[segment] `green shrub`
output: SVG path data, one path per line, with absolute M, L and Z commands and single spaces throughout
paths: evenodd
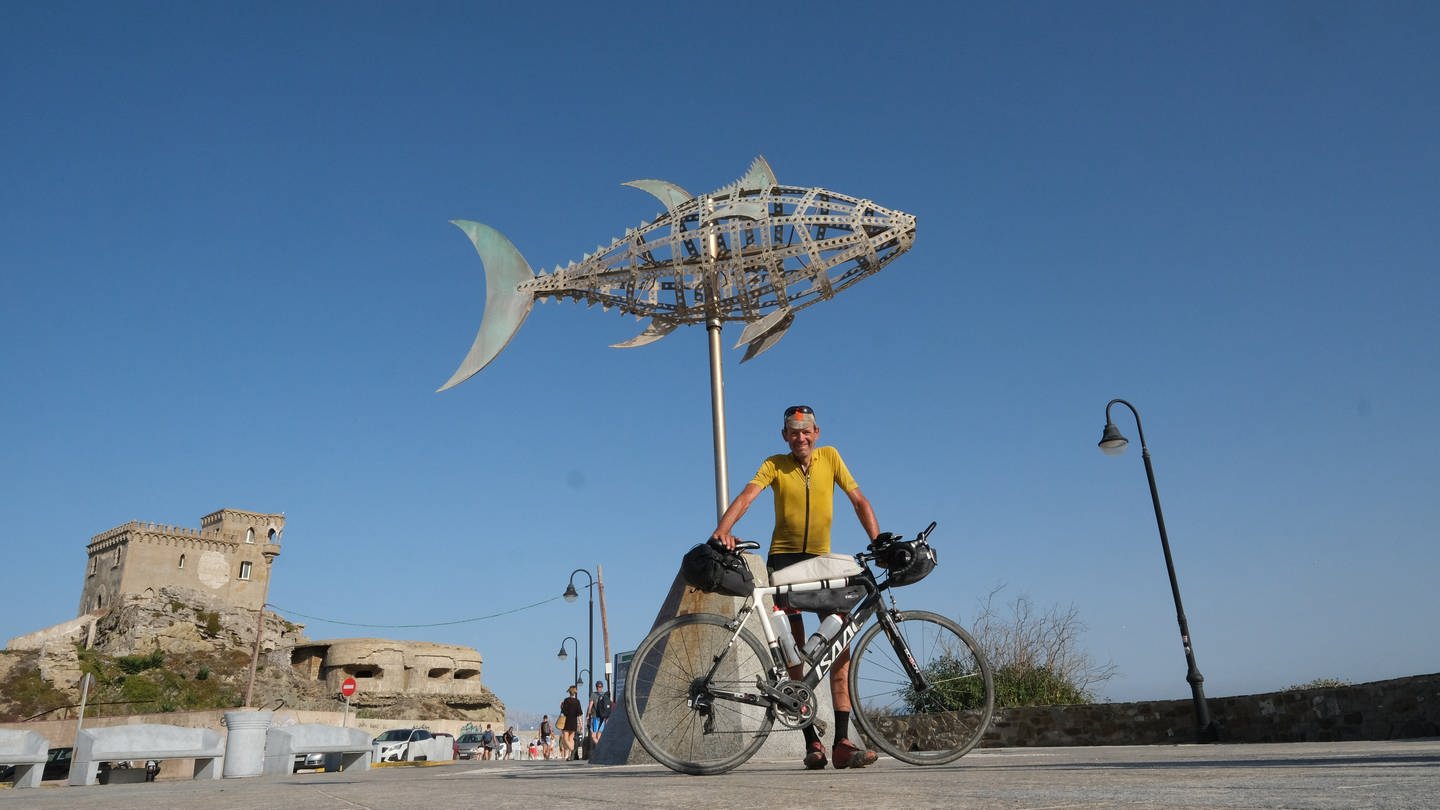
M 1287 692 L 1300 691 L 1314 689 L 1344 687 L 1352 685 L 1350 681 L 1336 678 L 1319 678 L 1303 684 L 1292 685 L 1283 690 Z
M 116 666 L 127 675 L 134 675 L 148 670 L 162 668 L 164 664 L 164 653 L 158 648 L 148 654 L 125 656 L 119 656 L 114 659 Z
M 1067 680 L 1060 674 L 1048 667 L 1008 666 L 993 673 L 997 708 L 1006 707 L 1089 704 L 1093 702 L 1093 697 Z

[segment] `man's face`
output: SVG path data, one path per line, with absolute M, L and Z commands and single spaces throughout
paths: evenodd
M 782 437 L 788 445 L 793 456 L 802 463 L 807 462 L 814 449 L 815 443 L 818 439 L 819 431 L 818 425 L 801 428 L 782 428 Z

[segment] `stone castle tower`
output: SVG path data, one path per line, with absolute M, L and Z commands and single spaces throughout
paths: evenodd
M 121 602 L 126 596 L 153 597 L 160 587 L 182 587 L 202 593 L 239 608 L 259 609 L 265 600 L 272 561 L 279 553 L 286 516 L 222 509 L 202 517 L 200 530 L 133 521 L 94 536 L 87 547 L 88 556 L 78 615 L 101 612 Z

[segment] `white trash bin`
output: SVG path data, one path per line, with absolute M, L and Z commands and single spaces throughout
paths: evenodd
M 271 711 L 252 711 L 225 711 L 224 721 L 228 731 L 222 775 L 226 778 L 260 776 L 263 771 L 266 739 L 273 715 Z

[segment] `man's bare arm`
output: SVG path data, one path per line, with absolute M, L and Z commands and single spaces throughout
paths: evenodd
M 764 489 L 752 482 L 747 484 L 726 509 L 710 538 L 721 540 L 727 548 L 733 549 L 737 539 L 730 533 L 734 526 L 744 515 L 750 506 Z
M 877 519 L 870 503 L 858 487 L 846 493 L 850 500 L 860 523 L 867 534 L 868 538 L 872 541 L 878 536 L 879 532 Z

